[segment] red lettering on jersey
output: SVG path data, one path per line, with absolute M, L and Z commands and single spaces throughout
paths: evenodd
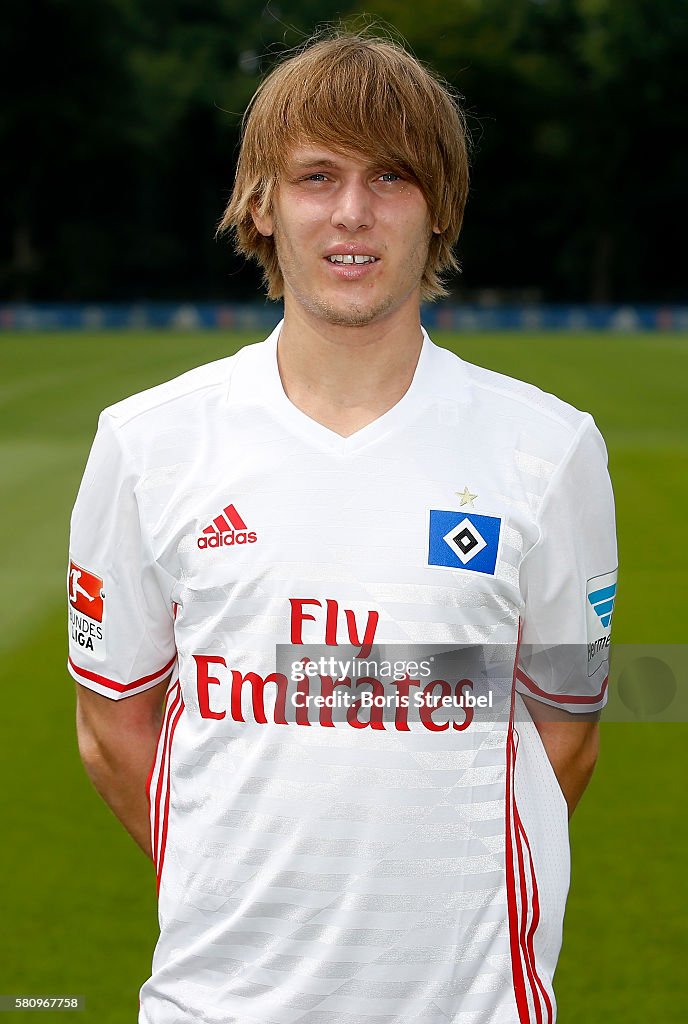
M 475 712 L 474 706 L 464 706 L 460 709 L 464 712 L 464 720 L 462 724 L 453 723 L 453 729 L 460 731 L 467 729 L 471 724 L 474 718 Z M 456 684 L 455 691 L 455 695 L 457 699 L 463 696 L 463 691 L 464 687 L 469 687 L 472 692 L 473 688 L 473 681 L 466 679 L 462 679 Z
M 355 612 L 346 608 L 345 613 L 349 637 L 352 645 L 361 647 L 357 657 L 366 658 L 370 653 L 375 634 L 376 629 L 379 619 L 379 613 L 373 610 L 368 612 L 368 617 L 362 643 L 358 637 Z
M 351 680 L 346 677 L 336 682 L 329 676 L 324 675 L 319 677 L 321 681 L 321 693 L 324 699 L 331 698 L 336 688 L 338 687 L 351 688 Z M 332 718 L 332 706 L 326 704 L 320 709 L 319 722 L 320 725 L 326 727 L 335 727 Z
M 239 670 L 232 670 L 231 707 L 231 716 L 235 721 L 244 722 L 241 706 L 241 696 L 244 683 L 250 683 L 252 691 L 252 708 L 255 721 L 259 724 L 267 724 L 267 719 L 265 713 L 265 688 L 268 683 L 275 683 L 277 687 L 277 698 L 275 703 L 273 720 L 275 724 L 287 725 L 285 713 L 288 682 L 287 677 L 281 673 L 272 673 L 263 678 L 256 673 L 248 671 L 244 676 Z
M 331 599 L 327 599 L 326 604 L 327 610 L 325 630 L 325 644 L 330 645 L 337 646 L 338 601 Z
M 383 711 L 391 705 L 382 682 L 371 676 L 361 676 L 354 685 L 349 677 L 336 680 L 330 676 L 320 674 L 311 679 L 305 669 L 312 663 L 305 657 L 302 661 L 304 673 L 291 697 L 287 675 L 275 672 L 263 677 L 256 672 L 231 670 L 230 715 L 235 722 L 245 722 L 242 707 L 243 686 L 247 683 L 251 689 L 251 713 L 248 720 L 260 725 L 267 725 L 266 702 L 266 686 L 275 684 L 274 700 L 268 702 L 271 724 L 334 728 L 333 708 L 343 706 L 335 699 L 338 686 L 350 691 L 365 686 L 361 699 L 345 703 L 346 715 L 343 720 L 351 728 L 385 730 L 389 725 Z M 419 710 L 420 723 L 428 732 L 443 732 L 450 728 L 459 731 L 467 729 L 475 719 L 475 702 L 460 708 L 464 716 L 463 721 L 450 720 L 436 723 L 433 715 L 464 698 L 473 701 L 473 695 L 464 693 L 464 688 L 473 689 L 473 681 L 463 678 L 455 686 L 442 679 L 427 681 L 422 692 L 422 699 L 413 703 Z M 209 686 L 221 686 L 226 680 L 210 673 L 212 665 L 228 668 L 222 655 L 194 655 L 196 665 L 198 704 L 201 718 L 223 720 L 228 712 L 211 710 Z M 390 680 L 390 685 L 396 688 L 394 727 L 396 731 L 410 731 L 408 717 L 411 689 L 421 687 L 420 681 L 407 676 L 399 680 Z
M 372 610 L 368 611 L 368 616 L 362 639 L 360 638 L 355 612 L 349 609 L 344 610 L 348 636 L 351 644 L 360 648 L 356 657 L 365 658 L 370 654 L 379 618 L 379 612 Z M 303 645 L 302 627 L 304 621 L 316 621 L 316 617 L 304 611 L 304 605 L 314 605 L 321 608 L 321 602 L 316 599 L 304 599 L 290 598 L 291 612 L 291 644 Z M 325 644 L 332 646 L 338 646 L 337 632 L 339 613 L 339 605 L 335 599 L 326 599 Z
M 420 687 L 420 681 L 410 678 L 408 675 L 404 678 L 392 682 L 396 686 L 397 694 L 397 698 L 395 714 L 395 728 L 400 731 L 411 731 L 408 722 L 408 709 L 410 701 L 410 686 Z
M 375 730 L 385 730 L 383 715 L 384 705 L 376 702 L 384 701 L 385 693 L 383 684 L 372 677 L 360 677 L 357 681 L 357 687 L 363 683 L 372 684 L 372 706 L 368 704 L 365 708 L 366 716 L 362 721 L 359 715 L 362 705 L 362 701 L 355 701 L 347 711 L 347 723 L 355 729 L 371 728 Z
M 291 643 L 295 645 L 302 645 L 304 642 L 302 636 L 302 626 L 304 621 L 316 621 L 315 616 L 303 611 L 305 605 L 314 605 L 321 608 L 321 603 L 316 599 L 302 599 L 290 598 L 291 612 Z
M 294 698 L 294 702 L 296 709 L 296 714 L 295 719 L 297 725 L 302 726 L 310 727 L 311 723 L 308 717 L 308 703 L 307 699 L 310 692 L 309 678 L 306 674 L 306 666 L 310 663 L 308 658 L 303 658 L 302 663 L 304 670 L 304 674 L 302 679 L 298 681 Z
M 451 687 L 449 683 L 443 680 L 433 680 L 426 685 L 423 690 L 423 695 L 424 699 L 419 710 L 421 721 L 427 730 L 435 732 L 444 731 L 449 728 L 449 723 L 437 724 L 432 721 L 432 714 L 439 710 L 443 710 L 442 704 L 433 705 L 428 699 L 437 687 L 441 687 L 441 697 L 443 698 L 451 696 Z
M 70 561 L 69 569 L 68 590 L 69 602 L 76 611 L 95 621 L 102 622 L 103 618 L 104 604 L 103 579 L 91 572 Z
M 223 546 L 231 546 L 249 543 L 255 543 L 257 540 L 257 534 L 253 531 L 248 532 L 244 531 L 239 532 L 228 530 L 220 533 L 214 532 L 207 536 L 202 536 L 197 539 L 197 545 L 199 549 L 216 548 Z
M 221 685 L 221 680 L 215 676 L 209 674 L 208 667 L 212 664 L 220 664 L 227 668 L 226 660 L 219 656 L 193 655 L 197 668 L 197 690 L 199 709 L 202 719 L 223 719 L 226 715 L 226 711 L 218 712 L 211 711 L 209 701 L 209 685 Z

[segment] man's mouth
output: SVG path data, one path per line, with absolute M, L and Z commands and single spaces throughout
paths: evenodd
M 378 258 L 371 255 L 357 255 L 345 254 L 336 254 L 326 257 L 331 263 L 342 264 L 363 264 L 376 262 Z

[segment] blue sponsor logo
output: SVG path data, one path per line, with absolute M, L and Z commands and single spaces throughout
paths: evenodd
M 611 622 L 614 606 L 617 585 L 613 584 L 588 594 L 588 599 L 595 611 L 603 626 L 607 628 Z
M 428 564 L 432 565 L 493 575 L 496 567 L 501 529 L 501 518 L 454 510 L 430 510 Z

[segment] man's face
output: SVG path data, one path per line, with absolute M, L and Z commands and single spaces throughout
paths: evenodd
M 270 213 L 263 217 L 253 214 L 259 233 L 273 236 L 284 281 L 286 308 L 294 301 L 308 314 L 336 325 L 361 326 L 374 322 L 408 304 L 419 305 L 421 280 L 427 260 L 432 230 L 427 205 L 418 186 L 381 166 L 374 166 L 361 154 L 341 154 L 316 145 L 295 147 L 276 188 Z

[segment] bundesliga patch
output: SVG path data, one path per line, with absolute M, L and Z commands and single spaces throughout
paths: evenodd
M 428 564 L 455 569 L 463 569 L 491 575 L 495 572 L 501 532 L 501 518 L 456 510 L 430 510 Z
M 105 657 L 105 650 L 103 626 L 105 596 L 103 579 L 96 574 L 79 566 L 70 559 L 68 581 L 70 633 L 73 643 L 90 655 L 101 659 Z
M 588 675 L 592 676 L 601 669 L 608 670 L 611 626 L 617 591 L 617 569 L 611 572 L 591 578 L 587 581 L 586 592 L 587 639 L 588 645 Z

